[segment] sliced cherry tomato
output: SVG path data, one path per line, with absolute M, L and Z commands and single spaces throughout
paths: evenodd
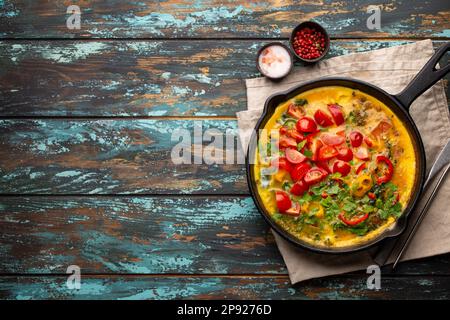
M 345 216 L 343 212 L 341 212 L 338 216 L 340 220 L 349 226 L 354 226 L 359 224 L 367 219 L 369 215 L 370 214 L 366 213 L 358 217 L 355 217 L 350 220 L 348 220 Z
M 365 164 L 367 163 L 363 163 L 357 168 L 356 173 L 357 174 L 358 174 L 365 169 L 367 165 Z
M 298 164 L 305 161 L 307 158 L 303 154 L 296 150 L 292 149 L 286 149 L 286 150 L 285 154 L 288 161 L 293 164 Z
M 279 212 L 283 213 L 284 212 L 291 208 L 292 204 L 292 202 L 289 196 L 286 192 L 280 191 L 276 191 L 276 202 Z
M 324 146 L 320 148 L 318 159 L 319 160 L 321 161 L 328 160 L 338 155 L 338 152 L 336 148 L 329 146 Z
M 289 128 L 287 128 L 283 126 L 284 127 L 280 127 L 279 131 L 280 135 L 285 135 L 287 133 L 288 129 Z
M 319 109 L 319 110 L 316 111 L 314 115 L 314 118 L 317 123 L 323 127 L 327 127 L 333 125 L 333 121 L 331 117 L 325 112 Z
M 295 118 L 300 119 L 304 114 L 303 110 L 302 110 L 295 105 L 294 104 L 290 104 L 288 107 L 287 113 L 291 116 Z
M 324 200 L 325 199 L 329 196 L 328 195 L 325 191 L 323 192 L 322 192 L 321 196 Z
M 325 133 L 320 136 L 320 138 L 324 144 L 331 146 L 336 146 L 341 144 L 345 142 L 345 137 L 343 137 L 338 135 L 334 135 Z
M 336 132 L 336 134 L 345 138 L 345 130 L 340 130 Z
M 285 148 L 296 148 L 297 146 L 297 144 L 296 140 L 290 137 L 285 136 L 281 136 L 279 140 L 279 147 L 280 149 Z
M 394 170 L 393 165 L 389 158 L 386 157 L 386 156 L 379 155 L 376 159 L 377 164 L 383 163 L 387 165 L 387 169 L 384 172 L 383 176 L 379 176 L 377 179 L 377 184 L 387 183 L 388 182 L 392 179 Z
M 289 162 L 285 157 L 281 157 L 277 159 L 276 159 L 271 162 L 271 166 L 278 169 L 279 170 L 285 170 L 289 172 L 292 170 L 292 166 Z
M 303 180 L 299 180 L 291 187 L 290 192 L 291 193 L 297 196 L 301 196 L 302 195 L 308 190 L 308 186 Z
M 376 197 L 375 193 L 371 192 L 370 192 L 367 194 L 368 196 L 371 200 L 375 200 L 376 198 Z
M 371 138 L 370 140 L 370 138 L 366 136 L 365 138 L 364 136 L 364 141 L 369 148 L 373 146 L 373 142 Z
M 351 149 L 347 147 L 340 147 L 342 148 L 338 148 L 338 152 L 337 159 L 344 161 L 351 161 L 353 158 L 353 153 Z
M 317 168 L 311 168 L 306 174 L 304 178 L 304 180 L 307 185 L 311 185 L 317 183 L 321 181 L 327 176 L 327 172 L 325 170 L 315 167 Z
M 300 207 L 299 203 L 295 203 L 293 207 L 290 208 L 284 212 L 283 213 L 283 214 L 291 216 L 299 216 L 301 211 L 301 205 Z
M 350 140 L 351 144 L 353 147 L 357 147 L 361 146 L 361 145 L 363 141 L 363 136 L 360 132 L 356 131 L 352 131 L 350 134 Z
M 351 165 L 346 162 L 341 160 L 337 160 L 333 165 L 333 173 L 339 173 L 343 176 L 347 176 L 351 170 Z
M 327 161 L 315 161 L 316 166 L 324 170 L 328 173 L 332 173 L 332 171 L 331 171 Z
M 314 139 L 316 140 L 312 140 L 309 144 L 312 155 L 311 159 L 314 161 L 318 161 L 319 160 L 319 156 L 320 150 L 323 145 L 324 144 L 320 141 L 322 140 Z
M 302 134 L 295 129 L 288 129 L 287 131 L 287 135 L 292 138 L 296 140 L 296 142 L 300 142 L 304 140 L 305 138 Z
M 297 122 L 296 127 L 298 131 L 308 133 L 316 132 L 317 130 L 317 125 L 315 121 L 310 117 L 305 117 L 307 116 L 300 118 Z
M 340 105 L 336 104 L 330 104 L 327 106 L 332 116 L 334 121 L 338 126 L 344 123 L 344 118 L 342 110 Z
M 304 162 L 305 163 L 301 163 L 293 167 L 290 171 L 291 177 L 293 181 L 298 181 L 302 179 L 305 175 L 311 168 L 311 167 L 308 163 Z
M 386 134 L 392 126 L 392 124 L 387 120 L 381 120 L 377 125 L 371 132 L 375 137 L 377 137 L 383 134 Z
M 355 157 L 361 160 L 363 160 L 365 161 L 369 159 L 370 158 L 369 155 L 368 149 L 364 147 L 360 147 L 356 150 L 355 155 Z

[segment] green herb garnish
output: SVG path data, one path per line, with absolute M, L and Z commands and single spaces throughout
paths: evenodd
M 298 106 L 303 106 L 307 104 L 309 102 L 306 99 L 302 98 L 298 98 L 294 100 L 294 104 Z

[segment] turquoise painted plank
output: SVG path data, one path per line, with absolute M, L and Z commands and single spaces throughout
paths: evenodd
M 0 42 L 0 116 L 4 117 L 13 116 L 49 116 L 68 117 L 79 116 L 100 117 L 165 116 L 235 116 L 236 112 L 246 109 L 246 99 L 244 79 L 259 76 L 255 63 L 256 51 L 268 41 L 209 41 L 28 41 Z M 329 57 L 405 44 L 410 41 L 360 41 L 349 40 L 345 41 L 333 41 Z M 434 45 L 439 46 L 443 42 L 437 41 Z
M 236 130 L 236 120 L 206 120 L 202 121 L 186 120 L 0 120 L 0 194 L 206 194 L 248 194 L 244 164 L 206 164 L 205 160 L 210 158 L 198 151 L 201 143 L 194 140 L 193 131 L 195 124 L 202 127 L 197 130 L 203 134 L 208 129 L 217 130 L 225 135 L 226 130 Z M 179 143 L 180 137 L 173 135 L 176 130 L 184 130 L 190 135 L 188 145 L 192 145 L 191 155 L 190 159 L 192 164 L 174 164 L 171 154 L 172 150 Z M 217 149 L 218 153 L 237 149 L 238 141 L 234 139 L 234 144 L 226 144 L 223 137 L 223 148 Z M 194 164 L 195 159 L 200 159 L 200 164 Z M 205 141 L 204 147 L 210 143 Z
M 7 274 L 60 274 L 65 273 L 69 265 L 78 265 L 83 273 L 94 274 L 269 274 L 287 275 L 287 271 L 267 225 L 257 211 L 250 197 L 130 197 L 0 197 L 0 274 Z M 400 264 L 396 274 L 409 275 L 449 275 L 450 254 L 436 257 Z M 383 269 L 384 276 L 391 274 L 390 269 Z
M 367 275 L 346 277 L 315 279 L 292 286 L 286 277 L 260 277 L 250 276 L 228 277 L 174 277 L 154 276 L 150 277 L 140 276 L 86 276 L 81 278 L 81 289 L 68 289 L 65 277 L 50 277 L 46 276 L 38 277 L 29 276 L 23 277 L 0 277 L 0 298 L 25 300 L 36 299 L 70 299 L 79 300 L 94 299 L 143 300 L 180 299 L 301 299 L 309 300 L 318 299 L 381 299 L 385 300 L 394 299 L 433 299 L 448 300 L 450 296 L 449 290 L 450 284 L 450 277 L 382 277 L 380 290 L 372 290 L 367 288 Z
M 377 3 L 368 0 L 354 1 L 296 1 L 292 0 L 271 2 L 240 1 L 200 1 L 196 0 L 182 1 L 149 1 L 127 2 L 116 0 L 111 1 L 99 0 L 79 3 L 55 2 L 43 2 L 24 0 L 2 0 L 0 4 L 0 37 L 29 38 L 57 37 L 68 38 L 112 38 L 123 37 L 130 38 L 151 37 L 155 38 L 170 37 L 218 37 L 222 38 L 239 37 L 287 37 L 294 26 L 302 21 L 313 19 L 324 25 L 333 37 L 449 37 L 450 31 L 449 17 L 450 7 L 448 1 L 432 0 L 424 2 L 420 0 L 403 1 L 395 0 L 379 4 L 381 11 L 381 30 L 368 30 L 367 20 L 372 13 L 367 12 L 369 6 Z M 65 13 L 69 4 L 79 4 L 81 11 L 81 28 L 72 30 L 66 28 L 66 20 L 70 15 Z
M 170 197 L 108 197 L 94 198 L 48 197 L 18 198 L 0 197 L 0 273 L 65 273 L 68 265 L 78 265 L 84 273 L 109 273 L 152 274 L 158 273 L 179 274 L 273 274 L 277 273 L 286 274 L 286 269 L 276 247 L 270 230 L 254 206 L 251 198 L 219 197 L 176 198 Z

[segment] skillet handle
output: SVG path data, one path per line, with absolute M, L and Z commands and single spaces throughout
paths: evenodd
M 439 69 L 435 69 L 436 65 L 446 52 L 450 50 L 450 41 L 440 47 L 434 55 L 430 59 L 413 79 L 406 87 L 403 91 L 396 95 L 395 94 L 395 98 L 400 101 L 403 106 L 408 110 L 413 101 L 424 92 L 428 89 L 439 80 L 445 76 L 450 70 L 450 64 L 447 64 L 446 66 Z

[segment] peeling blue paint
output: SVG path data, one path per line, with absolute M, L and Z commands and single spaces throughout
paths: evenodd
M 13 10 L 13 11 L 0 12 L 0 17 L 8 18 L 12 18 L 17 17 L 20 13 L 21 12 L 17 10 Z
M 30 174 L 30 179 L 35 179 L 39 177 L 41 177 L 45 175 L 45 173 L 41 172 L 33 172 L 31 173 Z
M 20 12 L 15 6 L 15 4 L 11 2 L 5 3 L 4 0 L 0 0 L 0 7 L 1 11 L 0 13 L 0 17 L 7 18 L 14 18 L 18 16 L 19 16 Z
M 174 29 L 173 33 L 177 33 L 177 29 L 185 29 L 189 27 L 194 30 L 201 27 L 204 24 L 209 24 L 218 23 L 223 20 L 234 19 L 245 13 L 252 11 L 240 5 L 231 10 L 226 7 L 211 8 L 206 10 L 188 13 L 184 18 L 178 18 L 169 13 L 153 12 L 143 16 L 130 13 L 119 17 L 110 15 L 104 17 L 105 20 L 119 22 L 124 22 L 131 27 L 131 31 L 137 28 L 147 30 L 154 35 L 162 36 L 165 33 L 161 30 L 168 29 Z M 130 31 L 125 32 L 131 35 Z
M 142 300 L 149 299 L 154 296 L 152 290 L 144 290 L 144 291 L 131 295 L 127 297 L 119 298 L 116 300 Z
M 446 29 L 442 30 L 442 31 L 438 33 L 434 33 L 433 36 L 437 37 L 441 37 L 450 38 L 450 29 Z
M 191 13 L 192 16 L 202 18 L 202 21 L 209 23 L 216 23 L 223 19 L 232 19 L 238 16 L 242 13 L 252 12 L 251 10 L 244 8 L 241 4 L 232 11 L 225 7 L 212 8 L 205 10 Z
M 26 58 L 27 56 L 32 54 L 37 55 L 44 59 L 54 61 L 52 62 L 67 64 L 86 59 L 91 55 L 98 54 L 110 46 L 109 44 L 101 42 L 80 42 L 75 45 L 60 47 L 47 44 L 39 46 L 30 43 L 18 44 L 5 44 L 2 46 L 6 47 L 10 46 L 11 54 L 10 59 L 15 63 Z
M 60 172 L 55 175 L 57 177 L 72 177 L 80 175 L 82 172 L 74 170 L 70 170 L 66 171 Z
M 165 72 L 161 74 L 161 78 L 166 79 L 164 80 L 169 80 L 171 75 L 171 73 L 169 72 Z
M 177 86 L 173 86 L 172 89 L 173 94 L 177 95 L 182 96 L 186 95 L 192 91 L 189 87 L 184 87 L 184 88 Z
M 189 74 L 181 77 L 180 79 L 185 80 L 194 80 L 200 83 L 209 84 L 211 84 L 212 80 L 211 78 L 203 74 Z
M 432 286 L 434 285 L 433 281 L 432 281 L 428 279 L 419 279 L 418 282 L 419 285 L 422 286 Z

